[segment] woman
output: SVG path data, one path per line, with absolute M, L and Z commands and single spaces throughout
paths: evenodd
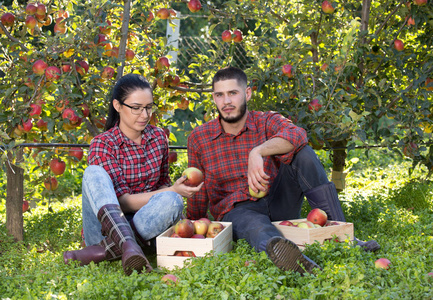
M 137 241 L 143 246 L 179 220 L 183 210 L 182 196 L 190 197 L 202 187 L 189 187 L 182 183 L 186 179 L 182 176 L 171 186 L 168 163 L 168 141 L 163 130 L 148 123 L 156 107 L 150 85 L 143 76 L 136 74 L 128 74 L 119 79 L 114 88 L 111 98 L 105 132 L 95 137 L 91 142 L 88 158 L 89 167 L 84 172 L 82 186 L 82 210 L 84 238 L 88 247 L 74 251 L 66 251 L 63 255 L 65 263 L 74 260 L 79 261 L 81 265 L 122 258 L 122 264 L 125 274 L 130 275 L 134 270 L 150 272 L 152 268 Z

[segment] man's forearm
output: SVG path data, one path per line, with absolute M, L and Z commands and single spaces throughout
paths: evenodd
M 289 141 L 279 137 L 275 137 L 258 146 L 254 147 L 252 151 L 254 151 L 261 155 L 263 157 L 268 156 L 285 154 L 290 152 L 294 150 L 294 147 Z

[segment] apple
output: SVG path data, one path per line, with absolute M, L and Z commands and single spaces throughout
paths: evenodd
M 37 22 L 36 18 L 30 15 L 28 15 L 25 22 L 25 26 L 29 29 L 34 29 L 36 27 L 37 23 Z
M 391 263 L 388 259 L 384 258 L 380 258 L 375 261 L 375 266 L 376 268 L 389 269 Z
M 192 251 L 182 251 L 182 256 L 187 257 L 196 257 L 195 253 Z
M 406 144 L 403 149 L 403 153 L 406 157 L 413 158 L 418 148 L 418 145 L 416 143 L 412 142 Z
M 244 266 L 246 267 L 250 265 L 250 264 L 253 265 L 257 263 L 255 260 L 247 260 L 246 262 L 245 260 Z
M 53 19 L 51 15 L 48 15 L 46 18 L 45 22 L 41 25 L 45 26 L 48 26 L 52 24 Z
M 317 99 L 312 99 L 308 105 L 308 109 L 311 111 L 319 111 L 322 106 L 319 102 L 319 100 Z
M 201 218 L 198 220 L 205 222 L 208 226 L 212 223 L 208 218 L 204 217 L 202 218 Z
M 31 118 L 24 122 L 23 120 L 22 127 L 22 131 L 26 132 L 30 132 L 33 126 L 32 120 Z
M 433 83 L 433 78 L 427 78 L 425 82 L 426 87 L 427 85 L 426 90 L 431 91 L 433 91 L 433 84 L 429 84 L 432 83 Z
M 34 14 L 45 17 L 46 13 L 47 13 L 47 9 L 45 5 L 39 2 L 38 1 L 36 9 L 36 13 Z
M 79 123 L 80 119 L 79 117 L 72 108 L 67 108 L 63 111 L 62 116 L 63 119 L 67 119 L 73 124 Z
M 38 75 L 43 75 L 45 71 L 45 69 L 49 66 L 42 60 L 38 60 L 33 64 L 32 68 L 33 72 Z
M 200 1 L 198 0 L 190 0 L 187 5 L 188 9 L 192 12 L 196 12 L 200 10 L 202 6 Z
M 253 197 L 257 198 L 261 198 L 267 195 L 268 191 L 268 187 L 269 186 L 265 185 L 266 190 L 264 191 L 260 190 L 257 192 L 255 192 L 250 186 L 249 189 L 249 194 Z
M 427 0 L 414 0 L 415 5 L 422 6 L 426 4 L 427 4 Z
M 66 73 L 70 71 L 71 69 L 71 65 L 67 64 L 63 64 L 61 68 L 64 73 Z
M 109 79 L 113 78 L 114 74 L 115 74 L 115 70 L 111 67 L 104 67 L 104 68 L 101 73 L 101 78 L 105 79 Z
M 29 114 L 31 116 L 38 116 L 42 113 L 42 109 L 41 105 L 35 104 L 30 104 L 30 106 L 32 109 Z
M 339 223 L 335 221 L 330 221 L 328 220 L 325 224 L 324 226 L 326 227 L 331 226 L 339 225 Z
M 165 70 L 165 69 L 170 67 L 170 63 L 167 57 L 164 56 L 159 58 L 158 59 L 156 62 L 156 68 L 159 70 Z
M 325 1 L 322 2 L 322 11 L 327 14 L 332 14 L 334 11 L 334 6 L 333 8 L 332 4 L 325 0 Z
M 204 179 L 203 174 L 200 170 L 194 167 L 189 167 L 183 171 L 182 176 L 186 176 L 187 179 L 183 182 L 186 185 L 195 187 L 202 183 Z
M 213 238 L 219 234 L 224 228 L 224 227 L 221 223 L 217 222 L 212 222 L 208 227 L 208 232 L 207 230 L 206 237 L 209 238 Z
M 160 9 L 156 12 L 156 16 L 161 19 L 168 19 L 170 14 L 168 9 L 166 8 L 162 8 Z
M 34 15 L 36 13 L 37 9 L 37 7 L 35 3 L 28 3 L 25 10 L 26 14 L 30 15 Z
M 208 225 L 205 221 L 201 220 L 197 220 L 193 222 L 194 226 L 194 230 L 195 234 L 203 235 L 203 236 L 207 234 L 208 229 Z
M 201 239 L 205 239 L 206 237 L 202 234 L 194 234 L 191 238 Z
M 65 34 L 67 30 L 67 26 L 65 24 L 64 26 L 60 25 L 57 22 L 54 26 L 54 33 L 59 34 Z
M 103 43 L 107 41 L 107 36 L 104 34 L 101 33 L 97 35 L 98 37 L 97 45 L 98 43 L 98 45 L 102 45 Z
M 76 61 L 76 65 L 75 66 L 77 73 L 78 73 L 82 76 L 83 76 L 88 73 L 89 68 L 89 64 L 85 61 L 81 60 L 83 61 Z
M 234 30 L 233 35 L 235 35 L 235 37 L 233 39 L 234 42 L 238 43 L 242 41 L 243 39 L 242 33 L 239 29 L 235 29 L 237 30 Z
M 175 226 L 174 229 L 176 234 L 177 233 L 180 237 L 185 238 L 190 238 L 194 233 L 194 226 L 191 220 L 187 219 L 183 219 L 179 221 L 178 221 Z
M 39 119 L 36 124 L 36 127 L 40 129 L 41 131 L 43 130 L 47 130 L 47 127 L 48 123 L 42 119 Z
M 224 30 L 222 33 L 222 40 L 225 42 L 230 43 L 232 40 L 232 32 L 229 30 Z
M 66 166 L 65 162 L 59 159 L 55 158 L 56 159 L 51 160 L 50 164 L 50 168 L 53 173 L 53 174 L 57 175 L 61 175 L 64 173 Z
M 180 238 L 180 237 L 177 233 L 173 232 L 171 236 L 170 234 L 170 237 L 175 238 Z
M 126 49 L 125 55 L 125 59 L 126 61 L 130 61 L 134 59 L 135 55 L 135 52 L 134 51 L 130 49 Z
M 307 228 L 305 229 L 314 228 L 314 224 L 312 222 L 308 221 L 301 221 L 303 222 L 299 222 L 297 226 L 297 227 L 302 228 Z
M 309 212 L 307 216 L 307 220 L 313 223 L 313 224 L 317 224 L 321 226 L 324 226 L 326 223 L 328 218 L 326 212 L 321 209 L 317 208 L 314 208 Z
M 329 65 L 326 63 L 325 63 L 319 68 L 323 71 L 325 71 Z
M 87 104 L 85 103 L 82 104 L 78 106 L 82 108 L 82 110 L 81 111 L 83 115 L 85 118 L 89 116 L 90 112 L 90 110 Z
M 408 17 L 407 20 L 407 25 L 410 26 L 415 26 L 415 22 L 413 18 L 412 17 Z
M 83 149 L 79 147 L 71 147 L 69 150 L 69 156 L 74 157 L 79 161 L 83 158 L 84 152 L 83 154 Z
M 6 27 L 9 27 L 13 25 L 15 20 L 15 18 L 14 14 L 7 12 L 2 15 L 0 19 L 1 23 Z
M 149 22 L 154 19 L 154 15 L 152 11 L 150 11 L 146 20 L 148 22 Z
M 426 275 L 430 277 L 429 278 L 432 282 L 433 280 L 433 272 L 430 272 Z
M 47 177 L 44 181 L 44 185 L 47 190 L 51 191 L 55 191 L 58 187 L 58 182 L 56 178 L 57 177 L 51 176 L 49 177 Z
M 178 279 L 175 275 L 171 274 L 168 274 L 164 275 L 161 279 L 161 281 L 167 284 L 168 285 L 177 284 L 178 280 Z
M 26 200 L 24 200 L 22 205 L 22 209 L 23 213 L 27 211 L 28 211 L 29 207 L 29 202 Z
M 401 51 L 404 50 L 404 44 L 401 40 L 397 39 L 395 39 L 394 43 L 394 47 L 397 51 Z
M 285 64 L 287 65 L 283 65 L 282 69 L 282 73 L 286 76 L 290 78 L 294 77 L 293 76 L 292 71 L 292 65 L 290 64 Z
M 118 47 L 113 47 L 111 51 L 111 57 L 113 57 L 117 58 L 119 53 L 119 51 Z
M 50 66 L 45 69 L 45 73 L 47 80 L 51 81 L 52 80 L 57 80 L 59 79 L 61 74 L 61 70 L 58 67 L 54 66 Z
M 177 161 L 177 152 L 173 151 L 174 152 L 169 152 L 168 158 L 168 162 L 171 164 Z
M 174 256 L 183 256 L 182 251 L 175 251 Z
M 279 224 L 279 225 L 290 226 L 294 226 L 294 225 L 291 221 L 285 220 L 283 222 L 282 220 Z

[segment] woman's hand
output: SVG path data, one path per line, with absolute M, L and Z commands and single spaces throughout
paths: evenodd
M 193 187 L 185 185 L 184 182 L 187 178 L 186 176 L 183 176 L 176 180 L 176 181 L 171 188 L 176 192 L 182 196 L 188 198 L 189 198 L 195 195 L 195 193 L 199 191 L 203 185 L 205 183 L 203 182 L 199 185 L 197 187 Z

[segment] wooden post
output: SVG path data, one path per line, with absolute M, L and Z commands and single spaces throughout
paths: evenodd
M 18 166 L 13 163 L 13 155 L 9 151 L 8 156 L 9 162 L 6 163 L 7 171 L 7 186 L 6 209 L 6 227 L 9 233 L 14 236 L 16 240 L 21 241 L 23 240 L 23 213 L 22 209 L 24 193 L 24 170 Z M 23 149 L 20 147 L 17 152 L 16 162 L 17 164 L 22 161 L 23 153 Z

